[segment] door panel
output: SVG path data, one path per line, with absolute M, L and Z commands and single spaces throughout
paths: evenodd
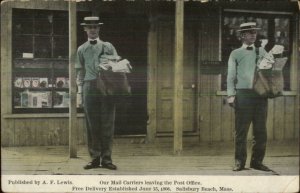
M 158 58 L 158 76 L 157 80 L 158 90 L 157 99 L 158 97 L 157 108 L 158 113 L 157 121 L 158 125 L 157 128 L 157 132 L 173 132 L 173 102 L 174 80 L 174 28 L 174 23 L 169 21 L 159 21 L 158 28 L 158 43 L 159 47 Z M 184 88 L 183 93 L 183 131 L 190 131 L 190 132 L 195 130 L 195 126 L 194 122 L 196 113 L 195 96 L 196 87 L 195 82 L 195 77 L 196 72 L 195 65 L 195 41 L 194 30 L 190 30 L 193 28 L 187 27 L 185 31 L 184 47 L 183 86 Z

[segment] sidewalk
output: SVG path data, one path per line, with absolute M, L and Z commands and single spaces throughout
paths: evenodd
M 89 161 L 89 157 L 86 146 L 78 146 L 78 158 L 69 159 L 68 146 L 12 147 L 1 147 L 1 166 L 2 174 L 16 174 L 49 175 L 53 174 L 62 175 L 78 174 L 87 175 L 109 175 L 113 174 L 118 175 L 163 175 L 167 174 L 172 175 L 247 175 L 272 175 L 272 173 L 254 170 L 249 168 L 249 157 L 246 165 L 247 169 L 240 172 L 235 172 L 231 171 L 233 163 L 233 143 L 225 142 L 219 142 L 211 144 L 205 143 L 185 142 L 181 155 L 173 155 L 172 141 L 168 141 L 151 144 L 145 144 L 143 139 L 121 139 L 114 140 L 113 157 L 114 163 L 118 166 L 118 170 L 112 171 L 106 169 L 100 168 L 89 170 L 84 170 L 83 167 Z M 299 175 L 299 141 L 269 142 L 264 163 L 272 169 L 282 175 Z M 249 142 L 249 154 L 251 151 Z

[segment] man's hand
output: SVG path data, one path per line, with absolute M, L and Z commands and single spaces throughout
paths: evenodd
M 229 106 L 235 108 L 235 96 L 229 96 L 227 99 L 227 104 L 228 102 Z
M 116 64 L 115 63 L 111 61 L 107 61 L 107 62 L 100 63 L 99 66 L 102 70 L 112 70 L 112 66 Z

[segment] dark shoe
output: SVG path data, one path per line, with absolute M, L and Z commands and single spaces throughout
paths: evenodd
M 85 164 L 84 169 L 85 169 L 88 170 L 86 169 L 98 168 L 100 164 L 100 158 L 96 158 L 94 159 L 86 165 Z
M 245 169 L 245 167 L 240 165 L 236 165 L 233 167 L 233 171 L 240 171 Z
M 106 168 L 112 170 L 116 170 L 117 168 L 117 166 L 111 163 L 105 163 L 107 164 L 102 164 L 102 168 Z
M 242 162 L 238 160 L 237 159 L 233 168 L 233 171 L 240 171 L 244 169 L 245 169 L 244 164 L 240 163 Z
M 268 171 L 273 171 L 266 166 L 261 163 L 251 163 L 250 166 L 250 168 L 257 169 L 255 170 Z

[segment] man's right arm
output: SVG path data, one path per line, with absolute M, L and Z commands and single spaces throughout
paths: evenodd
M 236 58 L 235 60 L 234 55 L 232 51 L 231 53 L 228 61 L 228 65 L 227 82 L 227 97 L 228 95 L 227 102 L 228 102 L 230 106 L 234 106 L 234 103 L 236 92 L 235 86 L 237 77 L 236 66 Z
M 76 62 L 75 61 L 76 76 L 76 81 L 78 88 L 78 93 L 81 93 L 82 92 L 82 88 L 84 77 L 84 62 L 82 54 L 79 48 L 77 51 Z
M 83 89 L 82 89 L 84 77 L 84 71 L 85 73 L 84 66 L 84 60 L 81 52 L 79 48 L 77 51 L 76 61 L 75 63 L 76 75 L 77 93 L 77 101 L 78 106 L 81 106 L 82 104 L 82 95 Z

